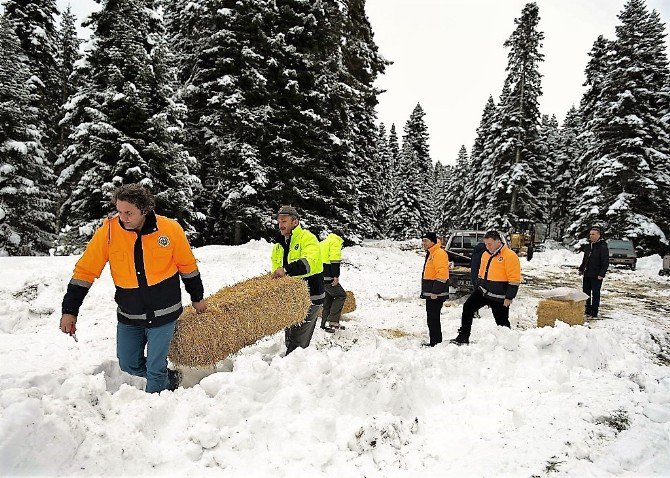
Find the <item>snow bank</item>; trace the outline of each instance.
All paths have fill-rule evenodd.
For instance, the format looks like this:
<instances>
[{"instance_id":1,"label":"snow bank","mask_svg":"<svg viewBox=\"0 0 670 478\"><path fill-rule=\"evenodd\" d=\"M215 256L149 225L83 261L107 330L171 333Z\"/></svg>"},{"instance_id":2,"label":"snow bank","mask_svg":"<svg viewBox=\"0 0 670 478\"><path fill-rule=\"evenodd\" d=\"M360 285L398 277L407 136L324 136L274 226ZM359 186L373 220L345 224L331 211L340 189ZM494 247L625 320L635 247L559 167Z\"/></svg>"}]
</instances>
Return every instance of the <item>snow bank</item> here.
<instances>
[{"instance_id":1,"label":"snow bank","mask_svg":"<svg viewBox=\"0 0 670 478\"><path fill-rule=\"evenodd\" d=\"M488 309L474 324L471 346L458 347L444 343L430 350L419 346L427 335L423 302L418 298L423 257L421 251L368 243L344 250L342 284L356 292L358 309L348 317L347 330L333 334L316 333L312 346L283 358L283 334L269 337L231 357L226 370L208 375L195 387L149 396L142 391L143 381L121 372L116 361L113 287L107 271L91 290L82 310L78 326L79 344L58 331L59 304L76 257L4 258L0 289L0 466L1 475L32 474L53 475L270 476L444 476L542 475L553 469L575 476L621 474L670 474L670 374L658 358L668 351L661 326L651 326L632 300L620 307L616 320L598 322L591 327L532 328L537 301L530 283L523 285L510 313L515 329L497 328ZM270 245L261 240L237 247L211 246L196 250L207 293L268 270ZM580 257L567 251L547 251L522 264L529 280L545 276L573 276ZM445 339L455 336L461 311L460 302L444 308L442 322Z\"/></svg>"}]
</instances>

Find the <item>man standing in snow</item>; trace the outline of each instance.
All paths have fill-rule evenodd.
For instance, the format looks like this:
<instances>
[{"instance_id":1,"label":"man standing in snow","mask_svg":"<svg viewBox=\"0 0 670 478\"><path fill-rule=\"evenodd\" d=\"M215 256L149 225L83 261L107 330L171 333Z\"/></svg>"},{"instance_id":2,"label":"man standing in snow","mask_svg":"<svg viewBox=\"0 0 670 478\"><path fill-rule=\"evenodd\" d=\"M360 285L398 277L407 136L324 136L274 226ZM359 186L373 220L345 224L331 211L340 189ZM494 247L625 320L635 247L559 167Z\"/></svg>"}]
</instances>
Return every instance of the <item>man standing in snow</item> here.
<instances>
[{"instance_id":1,"label":"man standing in snow","mask_svg":"<svg viewBox=\"0 0 670 478\"><path fill-rule=\"evenodd\" d=\"M474 291L477 287L478 278L478 274L481 263L482 256L486 248L483 242L478 242L475 246L472 254L470 266L471 268L471 283Z\"/></svg>"},{"instance_id":2,"label":"man standing in snow","mask_svg":"<svg viewBox=\"0 0 670 478\"><path fill-rule=\"evenodd\" d=\"M168 348L174 332L176 321L183 311L179 278L181 278L197 312L202 313L207 309L202 280L183 228L174 220L155 214L155 201L153 195L141 185L130 184L119 187L113 194L112 201L118 213L110 219L105 219L101 228L97 230L77 263L62 304L61 331L74 336L79 309L95 279L99 278L106 263L110 263L110 270L116 289L115 299L117 303L117 355L121 370L147 379L146 392L160 392L167 389L174 390L178 384L177 373L167 369Z\"/></svg>"},{"instance_id":3,"label":"man standing in snow","mask_svg":"<svg viewBox=\"0 0 670 478\"><path fill-rule=\"evenodd\" d=\"M303 322L294 325L285 329L286 356L298 347L305 348L309 346L315 327L318 314L323 306L325 295L324 291L323 266L320 254L319 240L310 232L300 227L298 210L291 206L282 206L278 213L278 224L280 234L277 238L277 242L272 250L271 259L273 273L272 278L276 279L286 275L301 278L307 281L311 303Z\"/></svg>"},{"instance_id":4,"label":"man standing in snow","mask_svg":"<svg viewBox=\"0 0 670 478\"><path fill-rule=\"evenodd\" d=\"M449 341L457 345L468 344L474 315L478 310L487 305L491 308L497 325L510 328L509 315L509 307L517 294L521 279L521 271L519 257L504 244L499 233L493 230L485 233L483 241L487 249L483 252L478 275L477 286L464 305L461 320L461 327L456 338Z\"/></svg>"},{"instance_id":5,"label":"man standing in snow","mask_svg":"<svg viewBox=\"0 0 670 478\"><path fill-rule=\"evenodd\" d=\"M320 242L320 253L323 264L325 295L321 324L321 328L327 332L332 333L336 330L341 330L345 327L340 324L340 319L346 296L346 292L340 284L339 280L340 274L340 267L343 238L333 230L324 240Z\"/></svg>"},{"instance_id":6,"label":"man standing in snow","mask_svg":"<svg viewBox=\"0 0 670 478\"><path fill-rule=\"evenodd\" d=\"M583 275L583 292L590 296L587 300L585 314L591 317L597 318L600 301L600 293L604 277L607 271L609 264L609 250L606 242L602 237L602 230L598 227L592 227L589 232L589 244L585 250L583 259L579 269L580 275Z\"/></svg>"},{"instance_id":7,"label":"man standing in snow","mask_svg":"<svg viewBox=\"0 0 670 478\"><path fill-rule=\"evenodd\" d=\"M421 298L426 300L427 323L429 331L429 342L421 345L433 347L442 342L442 336L440 318L440 314L444 302L448 295L449 262L447 252L441 248L441 242L438 240L435 232L426 232L422 237L422 246L426 253L422 276L422 287Z\"/></svg>"}]
</instances>

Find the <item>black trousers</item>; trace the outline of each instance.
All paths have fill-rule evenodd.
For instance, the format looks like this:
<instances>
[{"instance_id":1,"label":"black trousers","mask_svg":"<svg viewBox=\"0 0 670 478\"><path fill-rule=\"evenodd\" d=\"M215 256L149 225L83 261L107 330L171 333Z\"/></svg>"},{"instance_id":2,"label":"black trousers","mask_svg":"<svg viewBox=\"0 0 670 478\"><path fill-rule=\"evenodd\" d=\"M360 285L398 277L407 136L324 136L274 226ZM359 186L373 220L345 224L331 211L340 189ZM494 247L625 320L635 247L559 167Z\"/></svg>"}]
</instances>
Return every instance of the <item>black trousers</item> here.
<instances>
[{"instance_id":1,"label":"black trousers","mask_svg":"<svg viewBox=\"0 0 670 478\"><path fill-rule=\"evenodd\" d=\"M288 355L298 347L305 348L309 346L316 325L318 313L322 310L322 305L318 304L312 304L309 308L303 322L294 325L285 329L285 344L287 348L285 355Z\"/></svg>"},{"instance_id":2,"label":"black trousers","mask_svg":"<svg viewBox=\"0 0 670 478\"><path fill-rule=\"evenodd\" d=\"M586 303L586 314L597 318L599 308L601 291L603 280L600 280L596 277L589 277L583 276L583 292L590 296Z\"/></svg>"},{"instance_id":3,"label":"black trousers","mask_svg":"<svg viewBox=\"0 0 670 478\"><path fill-rule=\"evenodd\" d=\"M505 307L502 302L484 297L480 289L476 289L464 303L459 335L469 338L475 313L484 306L490 306L497 325L511 328L509 320L509 307Z\"/></svg>"},{"instance_id":4,"label":"black trousers","mask_svg":"<svg viewBox=\"0 0 670 478\"><path fill-rule=\"evenodd\" d=\"M431 346L435 345L442 342L442 335L440 318L440 314L444 303L444 299L425 299L426 304L427 322L429 333L429 342Z\"/></svg>"},{"instance_id":5,"label":"black trousers","mask_svg":"<svg viewBox=\"0 0 670 478\"><path fill-rule=\"evenodd\" d=\"M326 322L333 324L338 324L340 320L341 314L346 297L346 292L339 283L334 287L331 282L325 282L325 295L321 325L321 327L325 327Z\"/></svg>"}]
</instances>

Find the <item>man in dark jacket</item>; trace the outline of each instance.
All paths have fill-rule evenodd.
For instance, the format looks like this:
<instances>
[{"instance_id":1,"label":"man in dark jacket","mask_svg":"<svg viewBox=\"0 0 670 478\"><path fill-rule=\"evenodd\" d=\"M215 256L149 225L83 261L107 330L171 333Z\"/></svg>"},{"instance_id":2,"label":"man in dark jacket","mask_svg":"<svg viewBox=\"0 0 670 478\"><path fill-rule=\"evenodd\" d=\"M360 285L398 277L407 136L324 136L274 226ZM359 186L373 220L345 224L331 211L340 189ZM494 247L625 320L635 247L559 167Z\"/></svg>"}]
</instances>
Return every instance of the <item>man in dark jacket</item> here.
<instances>
[{"instance_id":1,"label":"man in dark jacket","mask_svg":"<svg viewBox=\"0 0 670 478\"><path fill-rule=\"evenodd\" d=\"M602 237L602 230L598 227L592 227L589 232L589 244L584 252L582 263L579 268L580 275L583 275L583 292L590 296L586 303L586 315L592 317L597 317L600 300L600 293L603 280L609 265L609 250L606 242Z\"/></svg>"},{"instance_id":2,"label":"man in dark jacket","mask_svg":"<svg viewBox=\"0 0 670 478\"><path fill-rule=\"evenodd\" d=\"M478 242L474 247L470 265L471 267L471 283L474 291L477 287L478 275L480 267L482 255L486 248L485 244L482 242Z\"/></svg>"}]
</instances>

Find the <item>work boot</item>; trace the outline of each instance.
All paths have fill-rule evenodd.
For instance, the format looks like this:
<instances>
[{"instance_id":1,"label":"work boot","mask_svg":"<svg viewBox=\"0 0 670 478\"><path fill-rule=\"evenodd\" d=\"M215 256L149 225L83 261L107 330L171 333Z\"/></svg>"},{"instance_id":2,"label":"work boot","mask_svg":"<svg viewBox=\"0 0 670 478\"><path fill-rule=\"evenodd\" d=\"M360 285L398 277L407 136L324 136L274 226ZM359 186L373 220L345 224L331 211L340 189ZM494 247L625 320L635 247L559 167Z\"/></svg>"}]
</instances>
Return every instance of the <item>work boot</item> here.
<instances>
[{"instance_id":1,"label":"work boot","mask_svg":"<svg viewBox=\"0 0 670 478\"><path fill-rule=\"evenodd\" d=\"M455 344L461 346L459 345L469 344L469 336L465 335L462 331L463 330L459 329L458 334L456 338L450 340L449 343Z\"/></svg>"},{"instance_id":2,"label":"work boot","mask_svg":"<svg viewBox=\"0 0 670 478\"><path fill-rule=\"evenodd\" d=\"M183 376L181 372L177 370L168 369L168 390L175 391L179 386Z\"/></svg>"}]
</instances>

